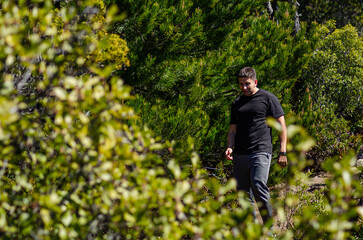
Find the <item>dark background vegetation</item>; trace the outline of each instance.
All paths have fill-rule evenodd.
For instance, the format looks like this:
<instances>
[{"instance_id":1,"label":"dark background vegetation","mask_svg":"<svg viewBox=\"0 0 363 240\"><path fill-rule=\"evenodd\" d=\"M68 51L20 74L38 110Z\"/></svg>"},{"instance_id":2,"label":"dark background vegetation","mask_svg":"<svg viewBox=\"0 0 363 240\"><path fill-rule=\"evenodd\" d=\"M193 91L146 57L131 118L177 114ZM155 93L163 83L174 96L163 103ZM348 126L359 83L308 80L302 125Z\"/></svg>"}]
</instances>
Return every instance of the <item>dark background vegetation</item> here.
<instances>
[{"instance_id":1,"label":"dark background vegetation","mask_svg":"<svg viewBox=\"0 0 363 240\"><path fill-rule=\"evenodd\" d=\"M303 125L317 141L317 145L306 154L315 162L311 168L319 170L324 159L339 154L344 154L350 150L357 151L361 145L362 127L362 83L362 41L360 36L362 27L362 2L355 1L268 1L273 12L268 9L265 1L213 1L168 1L156 2L108 0L107 4L116 3L121 11L128 15L125 19L114 26L114 32L125 38L130 48L130 56L131 66L119 73L128 85L132 85L136 100L129 103L141 117L138 125L148 125L162 140L171 139L184 143L189 136L194 139L195 149L200 153L204 166L214 168L224 162L224 152L229 122L229 108L232 101L239 93L236 83L236 72L244 66L252 66L257 70L260 87L272 92L279 98L285 110L288 123ZM228 163L224 163L227 172L231 172ZM278 138L275 132L274 143ZM346 27L349 23L354 27Z\"/></svg>"}]
</instances>

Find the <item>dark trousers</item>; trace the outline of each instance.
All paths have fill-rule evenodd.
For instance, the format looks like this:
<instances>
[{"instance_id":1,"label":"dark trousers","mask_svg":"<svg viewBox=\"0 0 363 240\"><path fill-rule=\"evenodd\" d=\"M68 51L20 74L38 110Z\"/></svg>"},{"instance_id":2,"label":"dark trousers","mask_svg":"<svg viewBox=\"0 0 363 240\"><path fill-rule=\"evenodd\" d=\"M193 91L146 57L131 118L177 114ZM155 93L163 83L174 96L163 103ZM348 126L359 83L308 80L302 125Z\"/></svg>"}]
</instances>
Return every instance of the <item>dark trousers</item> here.
<instances>
[{"instance_id":1,"label":"dark trousers","mask_svg":"<svg viewBox=\"0 0 363 240\"><path fill-rule=\"evenodd\" d=\"M272 217L272 208L270 202L270 195L267 183L271 161L271 153L259 152L261 153L257 153L249 155L234 155L233 165L234 167L234 177L237 182L237 189L244 191L248 194L250 200L253 204L253 197L254 197L259 207L262 218L265 224Z\"/></svg>"}]
</instances>

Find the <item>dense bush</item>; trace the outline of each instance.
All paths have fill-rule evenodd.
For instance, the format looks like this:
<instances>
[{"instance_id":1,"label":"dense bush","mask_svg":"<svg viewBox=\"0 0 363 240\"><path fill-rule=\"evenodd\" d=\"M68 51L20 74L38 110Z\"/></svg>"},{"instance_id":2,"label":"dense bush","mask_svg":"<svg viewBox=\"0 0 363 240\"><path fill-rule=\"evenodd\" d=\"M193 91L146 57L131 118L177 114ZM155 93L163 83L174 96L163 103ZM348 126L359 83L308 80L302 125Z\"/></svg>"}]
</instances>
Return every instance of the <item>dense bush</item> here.
<instances>
[{"instance_id":1,"label":"dense bush","mask_svg":"<svg viewBox=\"0 0 363 240\"><path fill-rule=\"evenodd\" d=\"M357 150L362 139L363 128L363 110L362 106L363 90L361 82L363 78L363 46L362 37L358 36L357 29L349 25L341 29L334 30L334 25L330 23L324 27L331 33L319 42L316 50L313 55L308 68L304 70L303 74L295 86L295 109L299 112L298 117L298 123L306 127L310 133L314 136L318 143L315 148L309 152L310 157L318 162L335 155L347 153L351 149Z\"/></svg>"}]
</instances>

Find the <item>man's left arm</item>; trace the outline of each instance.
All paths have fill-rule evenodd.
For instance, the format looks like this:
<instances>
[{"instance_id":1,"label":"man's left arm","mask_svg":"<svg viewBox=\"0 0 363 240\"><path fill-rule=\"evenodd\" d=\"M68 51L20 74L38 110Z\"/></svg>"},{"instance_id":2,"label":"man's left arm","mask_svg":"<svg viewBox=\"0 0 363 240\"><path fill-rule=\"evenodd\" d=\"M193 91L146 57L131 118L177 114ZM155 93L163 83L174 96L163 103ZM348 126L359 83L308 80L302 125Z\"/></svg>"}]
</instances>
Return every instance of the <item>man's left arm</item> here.
<instances>
[{"instance_id":1,"label":"man's left arm","mask_svg":"<svg viewBox=\"0 0 363 240\"><path fill-rule=\"evenodd\" d=\"M284 116L280 116L282 117L277 118L277 120L280 124L282 128L280 135L280 153L278 159L278 164L283 168L287 166L286 148L287 144L287 130Z\"/></svg>"}]
</instances>

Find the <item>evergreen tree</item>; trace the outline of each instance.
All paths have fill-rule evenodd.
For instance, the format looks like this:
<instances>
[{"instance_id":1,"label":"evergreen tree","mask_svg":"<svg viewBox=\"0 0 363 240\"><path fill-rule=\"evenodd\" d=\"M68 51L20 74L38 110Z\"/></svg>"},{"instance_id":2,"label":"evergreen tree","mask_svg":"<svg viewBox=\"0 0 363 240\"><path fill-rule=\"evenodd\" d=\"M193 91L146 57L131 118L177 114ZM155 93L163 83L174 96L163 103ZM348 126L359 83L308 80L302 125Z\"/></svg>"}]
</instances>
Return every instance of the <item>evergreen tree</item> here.
<instances>
[{"instance_id":1,"label":"evergreen tree","mask_svg":"<svg viewBox=\"0 0 363 240\"><path fill-rule=\"evenodd\" d=\"M137 100L131 104L141 116L142 123L145 123L164 139L177 139L185 141L189 135L194 138L196 147L202 154L203 160L214 161L221 156L224 148L229 119L229 106L234 97L239 94L236 83L236 74L242 66L254 66L258 71L259 86L275 93L285 105L289 103L289 89L300 75L302 69L306 64L312 44L306 40L306 26L302 25L301 31L294 33L296 7L288 3L278 3L279 10L271 20L265 8L265 1L227 1L223 0L217 1L154 1L150 2L119 0L107 3L115 2L123 13L127 13L127 18L115 26L115 31L129 42L131 67L119 73L132 88ZM183 121L176 121L182 117ZM167 125L160 125L161 121ZM289 111L288 104L285 110Z\"/></svg>"}]
</instances>

